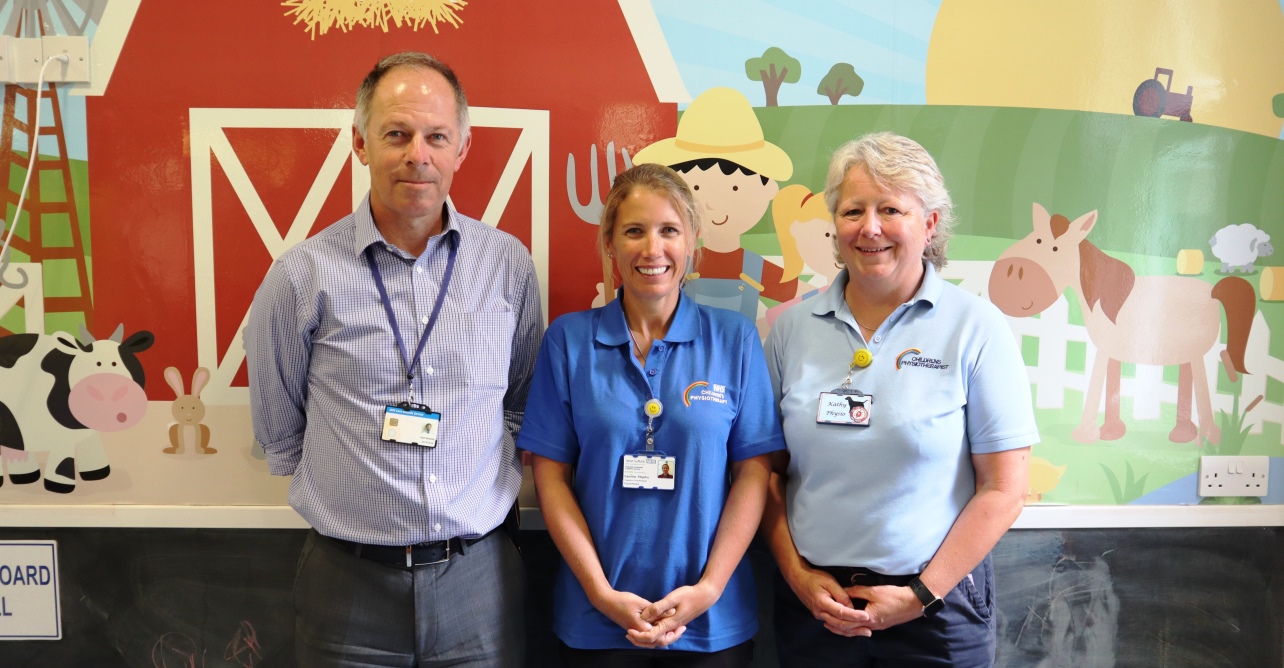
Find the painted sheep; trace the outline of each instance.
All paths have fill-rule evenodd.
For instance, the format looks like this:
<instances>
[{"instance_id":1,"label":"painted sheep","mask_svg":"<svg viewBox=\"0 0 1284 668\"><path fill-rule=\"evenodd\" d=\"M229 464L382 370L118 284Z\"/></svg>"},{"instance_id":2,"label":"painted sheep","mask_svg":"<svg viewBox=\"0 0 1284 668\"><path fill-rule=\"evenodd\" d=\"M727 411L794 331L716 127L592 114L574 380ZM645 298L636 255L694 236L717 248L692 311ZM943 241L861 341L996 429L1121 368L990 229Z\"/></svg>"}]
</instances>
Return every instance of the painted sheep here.
<instances>
[{"instance_id":1,"label":"painted sheep","mask_svg":"<svg viewBox=\"0 0 1284 668\"><path fill-rule=\"evenodd\" d=\"M1230 225L1218 230L1209 242L1213 255L1222 261L1220 273L1232 273L1236 271L1251 273L1254 269L1254 263L1258 257L1265 257L1273 254L1273 246L1269 243L1270 235L1250 223Z\"/></svg>"}]
</instances>

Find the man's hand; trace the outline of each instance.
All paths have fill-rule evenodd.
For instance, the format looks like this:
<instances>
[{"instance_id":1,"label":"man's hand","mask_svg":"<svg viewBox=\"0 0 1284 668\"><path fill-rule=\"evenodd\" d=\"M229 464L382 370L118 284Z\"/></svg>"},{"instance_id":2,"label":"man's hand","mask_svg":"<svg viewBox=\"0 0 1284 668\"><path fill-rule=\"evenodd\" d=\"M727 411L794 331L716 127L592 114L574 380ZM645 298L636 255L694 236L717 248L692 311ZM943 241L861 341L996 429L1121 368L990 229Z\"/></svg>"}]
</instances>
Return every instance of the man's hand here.
<instances>
[{"instance_id":1,"label":"man's hand","mask_svg":"<svg viewBox=\"0 0 1284 668\"><path fill-rule=\"evenodd\" d=\"M823 622L826 629L836 634L850 637L871 635L871 631L867 624L868 617L864 611L854 609L848 591L843 589L831 575L821 570L805 567L785 578L795 594L816 619Z\"/></svg>"}]
</instances>

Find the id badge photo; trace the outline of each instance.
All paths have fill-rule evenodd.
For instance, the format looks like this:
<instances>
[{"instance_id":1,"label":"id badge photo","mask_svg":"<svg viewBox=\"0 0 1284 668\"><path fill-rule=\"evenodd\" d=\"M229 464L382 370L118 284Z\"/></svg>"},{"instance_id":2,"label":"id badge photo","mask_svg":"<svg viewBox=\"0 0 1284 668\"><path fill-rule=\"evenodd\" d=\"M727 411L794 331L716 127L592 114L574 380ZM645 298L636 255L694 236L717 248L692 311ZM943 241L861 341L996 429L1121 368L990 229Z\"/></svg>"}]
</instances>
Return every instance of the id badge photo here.
<instances>
[{"instance_id":1,"label":"id badge photo","mask_svg":"<svg viewBox=\"0 0 1284 668\"><path fill-rule=\"evenodd\" d=\"M390 405L385 408L382 435L382 441L432 448L436 447L437 434L441 418L440 413L434 412L426 405L404 402L397 405Z\"/></svg>"}]
</instances>

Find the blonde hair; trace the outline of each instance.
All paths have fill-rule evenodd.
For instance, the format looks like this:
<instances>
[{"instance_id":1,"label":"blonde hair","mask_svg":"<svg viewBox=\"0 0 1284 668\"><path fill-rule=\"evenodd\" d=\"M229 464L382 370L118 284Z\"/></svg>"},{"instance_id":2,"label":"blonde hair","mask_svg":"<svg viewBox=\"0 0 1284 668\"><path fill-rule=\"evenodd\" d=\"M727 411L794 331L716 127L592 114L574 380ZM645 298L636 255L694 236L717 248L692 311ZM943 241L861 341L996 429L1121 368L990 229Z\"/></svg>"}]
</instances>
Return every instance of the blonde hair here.
<instances>
[{"instance_id":1,"label":"blonde hair","mask_svg":"<svg viewBox=\"0 0 1284 668\"><path fill-rule=\"evenodd\" d=\"M934 211L939 215L934 234L924 250L924 258L931 262L939 272L947 263L946 251L955 223L952 200L945 186L943 177L934 159L923 147L912 139L889 132L867 134L848 142L835 151L831 160L826 180L825 201L830 215L835 217L842 184L851 169L858 167L866 169L876 184L887 190L907 193L916 197L923 206L925 215Z\"/></svg>"},{"instance_id":2,"label":"blonde hair","mask_svg":"<svg viewBox=\"0 0 1284 668\"><path fill-rule=\"evenodd\" d=\"M637 165L617 175L604 203L597 236L597 248L602 264L604 294L608 302L614 298L615 284L614 278L615 267L608 249L608 244L613 235L620 206L629 195L639 189L654 193L667 199L682 220L690 236L688 249L691 266L684 271L684 283L686 273L694 270L698 255L695 245L701 231L701 222L698 215L693 193L685 181L678 173L666 166L648 163Z\"/></svg>"},{"instance_id":3,"label":"blonde hair","mask_svg":"<svg viewBox=\"0 0 1284 668\"><path fill-rule=\"evenodd\" d=\"M773 221L784 261L783 273L781 279L782 283L796 279L802 272L804 261L798 249L797 241L790 229L793 222L812 220L816 218L825 219L830 215L823 197L814 197L814 193L804 185L794 184L782 188L773 200L772 205Z\"/></svg>"}]
</instances>

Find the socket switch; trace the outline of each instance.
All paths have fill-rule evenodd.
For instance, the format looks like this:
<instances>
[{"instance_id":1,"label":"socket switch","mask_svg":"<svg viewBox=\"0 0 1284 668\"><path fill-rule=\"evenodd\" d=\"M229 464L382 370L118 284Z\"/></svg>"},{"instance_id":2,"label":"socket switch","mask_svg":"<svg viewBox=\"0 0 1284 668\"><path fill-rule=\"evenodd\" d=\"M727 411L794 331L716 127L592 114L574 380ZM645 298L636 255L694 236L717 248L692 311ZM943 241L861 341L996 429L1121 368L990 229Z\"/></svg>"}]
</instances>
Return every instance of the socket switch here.
<instances>
[{"instance_id":1,"label":"socket switch","mask_svg":"<svg viewBox=\"0 0 1284 668\"><path fill-rule=\"evenodd\" d=\"M90 78L89 59L89 45L88 38L83 36L47 36L42 38L44 60L63 53L69 57L68 63L55 62L50 64L46 70L46 82L88 82Z\"/></svg>"},{"instance_id":2,"label":"socket switch","mask_svg":"<svg viewBox=\"0 0 1284 668\"><path fill-rule=\"evenodd\" d=\"M1202 456L1200 460L1200 467L1198 483L1198 494L1202 497L1262 497L1268 493L1268 477L1270 466L1270 458L1266 456Z\"/></svg>"}]
</instances>

